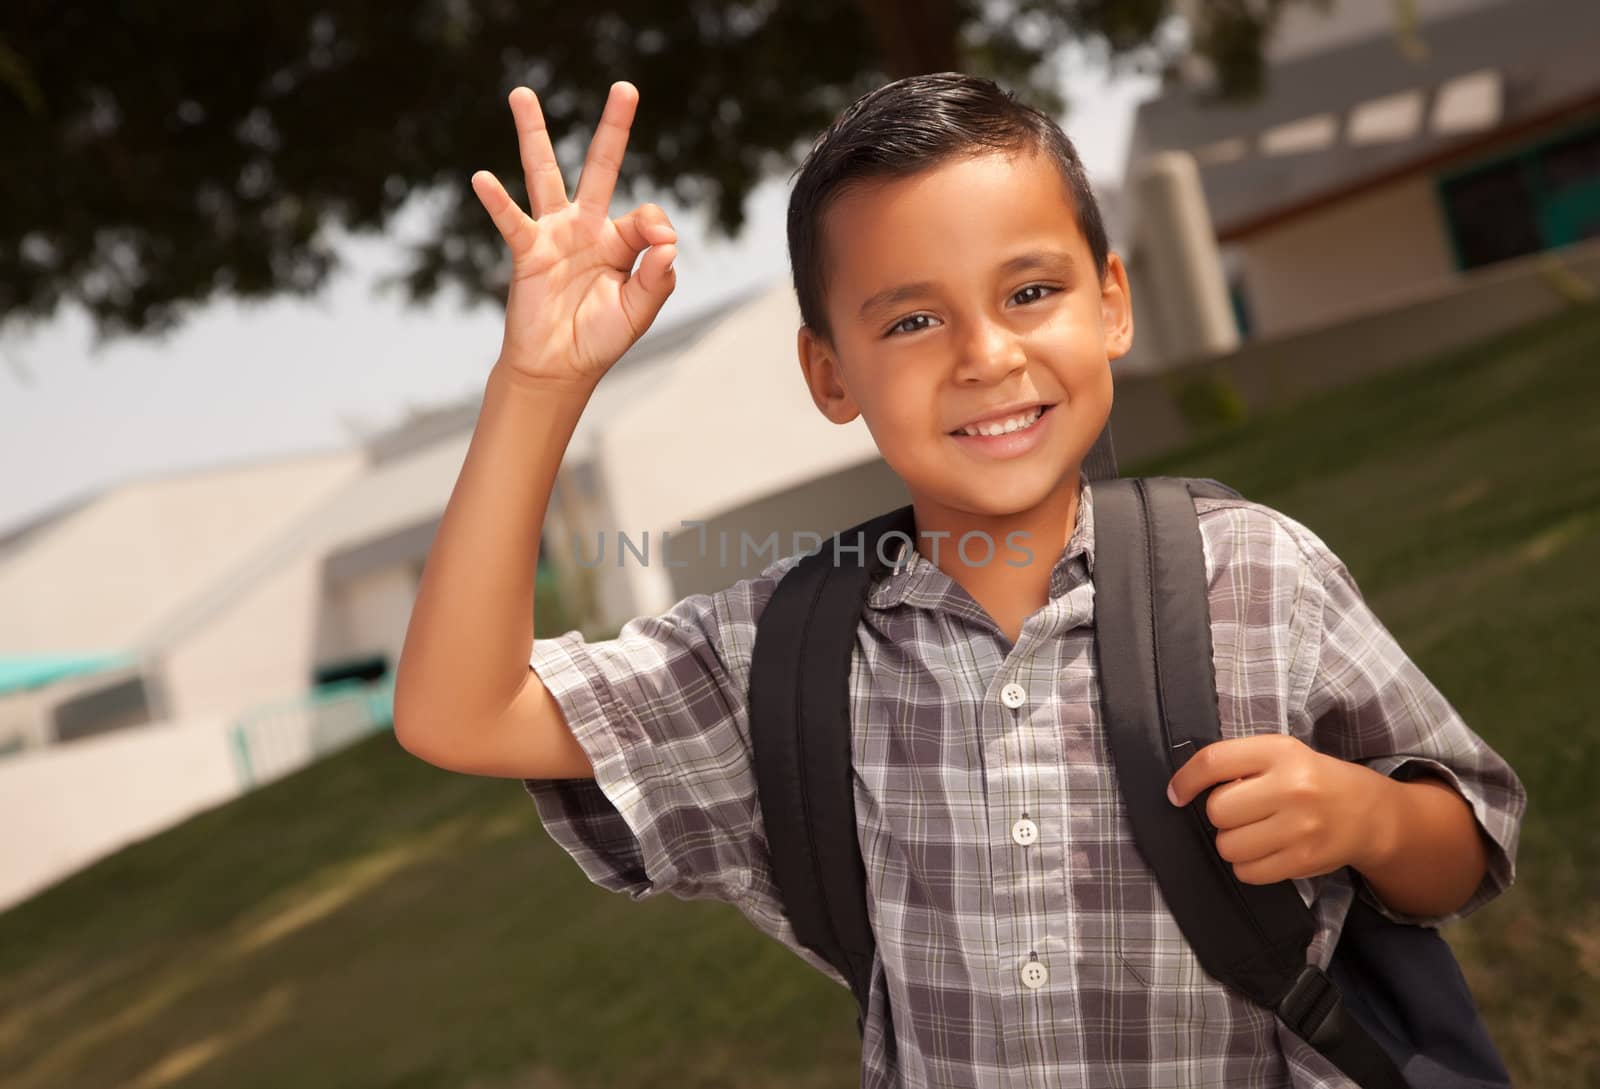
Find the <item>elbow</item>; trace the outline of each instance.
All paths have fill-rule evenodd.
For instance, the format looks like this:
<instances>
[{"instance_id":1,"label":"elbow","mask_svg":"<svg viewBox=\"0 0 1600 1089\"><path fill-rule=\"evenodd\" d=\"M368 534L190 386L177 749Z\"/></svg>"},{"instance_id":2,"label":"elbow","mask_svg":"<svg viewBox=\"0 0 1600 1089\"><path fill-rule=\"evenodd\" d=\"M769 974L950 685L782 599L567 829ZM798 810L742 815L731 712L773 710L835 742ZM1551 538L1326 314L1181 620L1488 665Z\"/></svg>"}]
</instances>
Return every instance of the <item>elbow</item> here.
<instances>
[{"instance_id":1,"label":"elbow","mask_svg":"<svg viewBox=\"0 0 1600 1089\"><path fill-rule=\"evenodd\" d=\"M444 732L441 727L447 720L435 702L424 698L424 691L409 677L402 657L401 667L397 675L393 705L393 730L397 743L408 753L437 767L442 754L440 750Z\"/></svg>"},{"instance_id":2,"label":"elbow","mask_svg":"<svg viewBox=\"0 0 1600 1089\"><path fill-rule=\"evenodd\" d=\"M404 710L397 705L394 717L394 733L397 742L407 753L433 766L446 771L472 773L476 767L482 732L473 730L460 713L412 708Z\"/></svg>"},{"instance_id":3,"label":"elbow","mask_svg":"<svg viewBox=\"0 0 1600 1089\"><path fill-rule=\"evenodd\" d=\"M438 731L428 729L429 716L417 713L414 709L407 710L396 704L393 720L395 738L400 747L413 756L436 766L440 766L440 754L438 744Z\"/></svg>"}]
</instances>

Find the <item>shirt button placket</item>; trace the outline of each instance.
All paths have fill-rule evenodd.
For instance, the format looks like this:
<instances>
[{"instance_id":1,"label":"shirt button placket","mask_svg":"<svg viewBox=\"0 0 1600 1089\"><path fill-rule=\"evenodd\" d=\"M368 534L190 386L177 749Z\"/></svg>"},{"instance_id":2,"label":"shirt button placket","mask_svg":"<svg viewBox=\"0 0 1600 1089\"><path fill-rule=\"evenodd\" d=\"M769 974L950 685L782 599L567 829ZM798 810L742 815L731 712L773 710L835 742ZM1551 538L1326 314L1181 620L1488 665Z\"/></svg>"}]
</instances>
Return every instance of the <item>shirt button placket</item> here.
<instances>
[{"instance_id":1,"label":"shirt button placket","mask_svg":"<svg viewBox=\"0 0 1600 1089\"><path fill-rule=\"evenodd\" d=\"M1025 809L1010 825L1012 842L1024 850L1020 856L1014 855L1019 864L1010 875L1008 900L1014 912L1005 931L1008 940L1002 946L1002 957L1009 961L1018 943L1027 942L1027 959L1014 971L1018 996L1030 995L1046 985L1050 971L1033 946L1041 920L1033 916L1034 849L1040 838L1040 828ZM1008 732L1018 763L1016 777L1009 780L1004 797L1008 806L1020 795L1025 805L1036 769L1028 767L1025 754L1033 747L1027 742L1023 711L1028 701L1028 692L1022 684L1012 681L1002 687L999 694L1000 702L1007 710ZM1026 1013L1006 1035L1005 1051L1010 1052L1018 1045L1015 1035L1030 1019Z\"/></svg>"}]
</instances>

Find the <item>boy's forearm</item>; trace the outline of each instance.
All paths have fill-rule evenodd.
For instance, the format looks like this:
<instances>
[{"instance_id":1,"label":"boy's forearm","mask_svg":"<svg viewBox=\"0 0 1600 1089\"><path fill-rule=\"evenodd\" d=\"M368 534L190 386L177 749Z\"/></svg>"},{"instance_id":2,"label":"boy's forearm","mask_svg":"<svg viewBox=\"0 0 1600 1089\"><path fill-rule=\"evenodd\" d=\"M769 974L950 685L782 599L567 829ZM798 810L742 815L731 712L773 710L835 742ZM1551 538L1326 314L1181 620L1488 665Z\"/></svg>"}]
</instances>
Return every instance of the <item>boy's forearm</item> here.
<instances>
[{"instance_id":1,"label":"boy's forearm","mask_svg":"<svg viewBox=\"0 0 1600 1089\"><path fill-rule=\"evenodd\" d=\"M1383 903L1397 912L1420 915L1442 915L1455 911L1471 897L1487 870L1487 851L1468 803L1445 781L1428 775L1409 782L1384 778L1389 785L1382 796L1388 800L1379 819L1385 831L1376 838L1374 858L1356 867Z\"/></svg>"},{"instance_id":2,"label":"boy's forearm","mask_svg":"<svg viewBox=\"0 0 1600 1089\"><path fill-rule=\"evenodd\" d=\"M467 454L430 549L407 630L396 677L395 710L397 732L460 729L463 724L487 721L507 706L525 679L534 630L533 602L541 531L557 471L593 386L538 384L497 363L491 372Z\"/></svg>"}]
</instances>

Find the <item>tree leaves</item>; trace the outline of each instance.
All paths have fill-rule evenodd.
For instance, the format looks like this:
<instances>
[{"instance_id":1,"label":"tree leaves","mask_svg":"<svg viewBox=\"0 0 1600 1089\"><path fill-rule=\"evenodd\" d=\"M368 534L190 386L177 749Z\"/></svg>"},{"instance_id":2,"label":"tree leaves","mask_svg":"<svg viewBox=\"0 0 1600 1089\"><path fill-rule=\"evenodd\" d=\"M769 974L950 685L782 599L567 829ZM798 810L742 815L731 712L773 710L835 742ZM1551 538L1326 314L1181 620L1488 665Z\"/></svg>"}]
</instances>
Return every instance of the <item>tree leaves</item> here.
<instances>
[{"instance_id":1,"label":"tree leaves","mask_svg":"<svg viewBox=\"0 0 1600 1089\"><path fill-rule=\"evenodd\" d=\"M383 232L410 198L427 197L441 208L436 233L413 248L411 265L393 278L415 302L453 285L475 299L504 301L503 247L467 183L477 168L517 180L516 142L503 105L509 88L524 82L539 92L559 156L573 178L611 82L627 78L643 92L618 199L636 196L635 182L709 208L721 231L740 229L747 195L767 175L790 170L844 104L890 77L959 67L999 79L1033 104L1057 112L1063 107L1044 63L1069 37L1102 36L1116 53L1147 49L1172 0L1016 0L1001 6L970 0L902 0L517 2L510 0L275 0L273 4L211 5L172 1L90 6L16 0L0 7L0 320L44 319L69 299L87 308L101 337L167 330L213 296L314 295L338 265L327 231ZM1231 63L1245 64L1260 39L1222 23L1206 41Z\"/></svg>"}]
</instances>

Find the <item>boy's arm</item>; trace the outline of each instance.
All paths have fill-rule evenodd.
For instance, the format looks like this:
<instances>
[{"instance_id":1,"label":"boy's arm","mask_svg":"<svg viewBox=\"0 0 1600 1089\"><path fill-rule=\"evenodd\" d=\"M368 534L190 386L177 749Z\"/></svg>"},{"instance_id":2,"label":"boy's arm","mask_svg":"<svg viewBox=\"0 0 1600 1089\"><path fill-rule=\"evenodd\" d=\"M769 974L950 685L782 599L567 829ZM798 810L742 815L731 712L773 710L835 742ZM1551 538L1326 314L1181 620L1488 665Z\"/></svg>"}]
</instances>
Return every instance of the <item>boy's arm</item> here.
<instances>
[{"instance_id":1,"label":"boy's arm","mask_svg":"<svg viewBox=\"0 0 1600 1089\"><path fill-rule=\"evenodd\" d=\"M525 215L488 171L473 175L473 186L511 250L512 270L503 340L466 458L429 553L396 675L395 728L398 741L421 758L452 770L510 777L561 777L593 774L556 703L528 666L534 631L533 602L541 530L556 473L584 406L603 373L648 329L674 286L675 233L661 208L646 203L615 222L606 213L638 99L635 88L614 83L573 202L569 201L535 95L521 86L511 93L533 216Z\"/></svg>"},{"instance_id":2,"label":"boy's arm","mask_svg":"<svg viewBox=\"0 0 1600 1089\"><path fill-rule=\"evenodd\" d=\"M1466 916L1509 888L1514 881L1516 850L1528 795L1511 766L1472 730L1408 655L1366 603L1345 565L1312 536L1312 563L1303 604L1310 616L1315 659L1305 704L1315 749L1357 762L1385 777L1387 842L1374 863L1358 871L1357 894L1395 921L1436 927Z\"/></svg>"},{"instance_id":3,"label":"boy's arm","mask_svg":"<svg viewBox=\"0 0 1600 1089\"><path fill-rule=\"evenodd\" d=\"M592 775L592 769L571 734L557 704L527 665L533 634L533 599L541 529L555 475L588 395L581 387L538 387L497 363L489 377L482 407L464 464L431 546L408 628L396 678L395 728L398 741L413 754L449 770L493 776L572 777Z\"/></svg>"},{"instance_id":4,"label":"boy's arm","mask_svg":"<svg viewBox=\"0 0 1600 1089\"><path fill-rule=\"evenodd\" d=\"M1376 822L1379 831L1368 860L1356 868L1375 894L1394 911L1416 916L1446 916L1459 910L1481 886L1488 870L1488 850L1468 802L1444 779L1436 775L1420 773L1411 782L1385 777Z\"/></svg>"}]
</instances>

